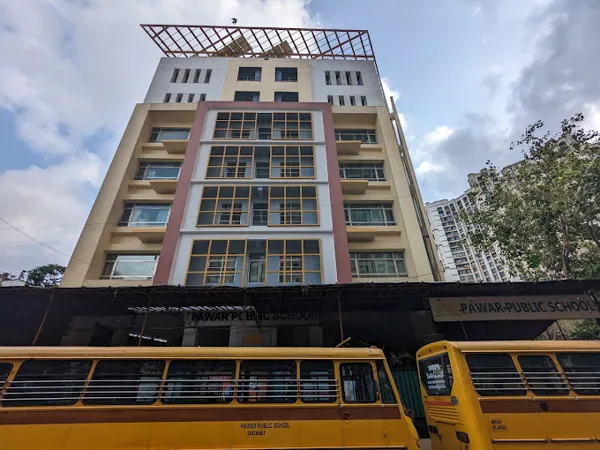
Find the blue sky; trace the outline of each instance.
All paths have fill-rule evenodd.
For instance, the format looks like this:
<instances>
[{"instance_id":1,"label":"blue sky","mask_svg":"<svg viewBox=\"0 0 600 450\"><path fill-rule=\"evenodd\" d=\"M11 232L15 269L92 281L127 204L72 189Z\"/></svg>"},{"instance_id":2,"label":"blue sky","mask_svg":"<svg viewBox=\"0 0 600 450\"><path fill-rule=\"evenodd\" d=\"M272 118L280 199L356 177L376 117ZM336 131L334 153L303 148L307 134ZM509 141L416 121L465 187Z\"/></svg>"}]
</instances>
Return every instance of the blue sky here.
<instances>
[{"instance_id":1,"label":"blue sky","mask_svg":"<svg viewBox=\"0 0 600 450\"><path fill-rule=\"evenodd\" d=\"M381 0L366 3L362 0L176 0L30 0L23 2L0 0L0 125L0 216L16 227L19 232L0 221L0 271L16 272L49 262L66 264L134 105L142 100L161 54L139 27L139 23L227 24L236 16L240 25L327 27L369 29L380 71L389 92L395 95L425 201L457 196L467 187L466 175L483 167L489 158L501 166L517 160L519 155L509 150L510 141L518 137L527 125L541 118L555 128L560 120L580 111L586 114L588 127L600 128L600 64L596 61L600 48L600 2L593 0Z\"/></svg>"}]
</instances>

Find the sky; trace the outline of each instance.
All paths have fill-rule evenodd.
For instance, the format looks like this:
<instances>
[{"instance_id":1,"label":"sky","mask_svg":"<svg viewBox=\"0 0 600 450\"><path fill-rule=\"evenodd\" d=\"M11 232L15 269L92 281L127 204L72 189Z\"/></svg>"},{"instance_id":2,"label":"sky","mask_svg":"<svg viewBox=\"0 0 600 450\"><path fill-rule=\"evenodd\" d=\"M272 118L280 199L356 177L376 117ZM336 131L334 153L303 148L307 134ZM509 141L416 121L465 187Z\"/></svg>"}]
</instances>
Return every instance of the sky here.
<instances>
[{"instance_id":1,"label":"sky","mask_svg":"<svg viewBox=\"0 0 600 450\"><path fill-rule=\"evenodd\" d=\"M600 1L589 0L299 0L0 0L0 221L0 272L16 273L48 262L66 265L136 102L142 101L162 53L138 25L142 23L227 25L236 16L239 26L327 27L369 30L386 92L395 98L425 201L457 197L467 188L467 174L482 169L489 159L500 167L518 160L521 154L510 150L510 142L518 138L528 124L541 120L555 130L562 119L583 111L588 128L600 128Z\"/></svg>"}]
</instances>

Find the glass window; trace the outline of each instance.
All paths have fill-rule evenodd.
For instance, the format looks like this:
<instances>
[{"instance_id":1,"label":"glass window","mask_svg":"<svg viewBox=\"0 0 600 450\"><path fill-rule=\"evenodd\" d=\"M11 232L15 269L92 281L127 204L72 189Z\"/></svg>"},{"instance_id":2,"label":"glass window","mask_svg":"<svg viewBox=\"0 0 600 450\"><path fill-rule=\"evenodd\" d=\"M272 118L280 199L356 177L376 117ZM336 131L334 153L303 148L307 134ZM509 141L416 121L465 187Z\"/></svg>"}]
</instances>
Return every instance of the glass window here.
<instances>
[{"instance_id":1,"label":"glass window","mask_svg":"<svg viewBox=\"0 0 600 450\"><path fill-rule=\"evenodd\" d=\"M311 226L318 225L318 218L317 194L315 186L271 186L269 189L269 225L275 226L288 225L302 226L305 225Z\"/></svg>"},{"instance_id":2,"label":"glass window","mask_svg":"<svg viewBox=\"0 0 600 450\"><path fill-rule=\"evenodd\" d=\"M404 257L402 252L352 252L350 255L351 268L353 277L362 278L393 277L408 276L405 264Z\"/></svg>"},{"instance_id":3,"label":"glass window","mask_svg":"<svg viewBox=\"0 0 600 450\"><path fill-rule=\"evenodd\" d=\"M196 69L194 74L193 83L199 83L200 73L201 75L201 69Z\"/></svg>"},{"instance_id":4,"label":"glass window","mask_svg":"<svg viewBox=\"0 0 600 450\"><path fill-rule=\"evenodd\" d=\"M130 254L108 254L101 277L101 279L151 279L154 275L158 259L158 255Z\"/></svg>"},{"instance_id":5,"label":"glass window","mask_svg":"<svg viewBox=\"0 0 600 450\"><path fill-rule=\"evenodd\" d=\"M392 226L396 224L391 203L383 203L379 204L345 203L344 208L346 224L348 226Z\"/></svg>"},{"instance_id":6,"label":"glass window","mask_svg":"<svg viewBox=\"0 0 600 450\"><path fill-rule=\"evenodd\" d=\"M252 204L252 226L268 226L268 203L257 202Z\"/></svg>"},{"instance_id":7,"label":"glass window","mask_svg":"<svg viewBox=\"0 0 600 450\"><path fill-rule=\"evenodd\" d=\"M165 365L165 361L159 360L114 359L112 360L100 360L97 364L84 396L83 403L90 405L146 405L153 404L156 400L161 383Z\"/></svg>"},{"instance_id":8,"label":"glass window","mask_svg":"<svg viewBox=\"0 0 600 450\"><path fill-rule=\"evenodd\" d=\"M290 240L267 240L267 284L271 285L284 284L282 285L297 284L321 284L321 276L320 246L318 240L305 240L294 239Z\"/></svg>"},{"instance_id":9,"label":"glass window","mask_svg":"<svg viewBox=\"0 0 600 450\"><path fill-rule=\"evenodd\" d=\"M351 73L350 71L346 71L345 74L346 83L347 85L351 85L353 84L352 81Z\"/></svg>"},{"instance_id":10,"label":"glass window","mask_svg":"<svg viewBox=\"0 0 600 450\"><path fill-rule=\"evenodd\" d=\"M295 403L297 396L296 361L290 361L281 360L273 361L257 361L242 361L240 365L240 372L238 386L237 398L240 403L246 403L250 404L261 403Z\"/></svg>"},{"instance_id":11,"label":"glass window","mask_svg":"<svg viewBox=\"0 0 600 450\"><path fill-rule=\"evenodd\" d=\"M261 67L240 67L238 70L238 74L237 81L261 81Z\"/></svg>"},{"instance_id":12,"label":"glass window","mask_svg":"<svg viewBox=\"0 0 600 450\"><path fill-rule=\"evenodd\" d=\"M583 352L577 353L557 353L557 358L573 390L580 395L600 395L600 353Z\"/></svg>"},{"instance_id":13,"label":"glass window","mask_svg":"<svg viewBox=\"0 0 600 450\"><path fill-rule=\"evenodd\" d=\"M338 85L342 85L341 72L339 71L335 71L335 84Z\"/></svg>"},{"instance_id":14,"label":"glass window","mask_svg":"<svg viewBox=\"0 0 600 450\"><path fill-rule=\"evenodd\" d=\"M148 204L126 203L124 207L123 213L119 221L118 225L128 227L164 227L167 223L171 206L170 204Z\"/></svg>"},{"instance_id":15,"label":"glass window","mask_svg":"<svg viewBox=\"0 0 600 450\"><path fill-rule=\"evenodd\" d=\"M229 226L248 225L248 214L250 202L250 187L246 186L228 186L222 185L213 187L204 187L197 222L197 226Z\"/></svg>"},{"instance_id":16,"label":"glass window","mask_svg":"<svg viewBox=\"0 0 600 450\"><path fill-rule=\"evenodd\" d=\"M275 81L297 82L298 80L297 68L293 67L286 68L276 67L275 70Z\"/></svg>"},{"instance_id":17,"label":"glass window","mask_svg":"<svg viewBox=\"0 0 600 450\"><path fill-rule=\"evenodd\" d=\"M340 179L363 179L371 181L384 181L386 180L384 172L383 163L340 163L339 165Z\"/></svg>"},{"instance_id":18,"label":"glass window","mask_svg":"<svg viewBox=\"0 0 600 450\"><path fill-rule=\"evenodd\" d=\"M28 406L68 406L73 405L78 401L85 384L89 372L92 366L92 360L26 360L20 366L16 374L4 393L1 404L6 407Z\"/></svg>"},{"instance_id":19,"label":"glass window","mask_svg":"<svg viewBox=\"0 0 600 450\"><path fill-rule=\"evenodd\" d=\"M205 76L204 83L209 83L211 78L212 73L212 69L207 69L206 72Z\"/></svg>"},{"instance_id":20,"label":"glass window","mask_svg":"<svg viewBox=\"0 0 600 450\"><path fill-rule=\"evenodd\" d=\"M343 95L340 95L338 96L339 106L345 106L345 99Z\"/></svg>"},{"instance_id":21,"label":"glass window","mask_svg":"<svg viewBox=\"0 0 600 450\"><path fill-rule=\"evenodd\" d=\"M340 365L340 371L342 387L343 399L345 403L375 403L377 399L375 387L375 382L371 365L368 363L344 363Z\"/></svg>"},{"instance_id":22,"label":"glass window","mask_svg":"<svg viewBox=\"0 0 600 450\"><path fill-rule=\"evenodd\" d=\"M428 395L437 396L450 396L453 382L452 372L447 353L423 359L419 361L419 367L421 382Z\"/></svg>"},{"instance_id":23,"label":"glass window","mask_svg":"<svg viewBox=\"0 0 600 450\"><path fill-rule=\"evenodd\" d=\"M384 362L381 360L377 360L376 365L378 376L380 389L383 403L394 404L398 404L392 385L388 376Z\"/></svg>"},{"instance_id":24,"label":"glass window","mask_svg":"<svg viewBox=\"0 0 600 450\"><path fill-rule=\"evenodd\" d=\"M274 97L275 102L298 102L299 100L299 96L298 92L275 92Z\"/></svg>"},{"instance_id":25,"label":"glass window","mask_svg":"<svg viewBox=\"0 0 600 450\"><path fill-rule=\"evenodd\" d=\"M182 93L178 93L177 95L176 93L176 101L177 103L181 103L183 99L183 95Z\"/></svg>"},{"instance_id":26,"label":"glass window","mask_svg":"<svg viewBox=\"0 0 600 450\"><path fill-rule=\"evenodd\" d=\"M193 244L191 257L186 280L186 285L222 285L226 284L241 285L246 251L246 241L242 240L196 240Z\"/></svg>"},{"instance_id":27,"label":"glass window","mask_svg":"<svg viewBox=\"0 0 600 450\"><path fill-rule=\"evenodd\" d=\"M376 131L373 129L335 129L336 140L341 141L360 141L367 144L377 144L377 140Z\"/></svg>"},{"instance_id":28,"label":"glass window","mask_svg":"<svg viewBox=\"0 0 600 450\"><path fill-rule=\"evenodd\" d=\"M187 83L189 79L190 73L190 69L185 69L184 72L184 74L181 82L183 83Z\"/></svg>"},{"instance_id":29,"label":"glass window","mask_svg":"<svg viewBox=\"0 0 600 450\"><path fill-rule=\"evenodd\" d=\"M355 96L349 96L350 104L352 106L356 106L356 100Z\"/></svg>"},{"instance_id":30,"label":"glass window","mask_svg":"<svg viewBox=\"0 0 600 450\"><path fill-rule=\"evenodd\" d=\"M310 178L315 176L314 151L314 147L310 146L281 146L281 147L271 147L270 174L270 178Z\"/></svg>"},{"instance_id":31,"label":"glass window","mask_svg":"<svg viewBox=\"0 0 600 450\"><path fill-rule=\"evenodd\" d=\"M556 395L568 395L568 389L564 380L558 371L554 363L550 357L546 355L521 355L517 357L527 383L532 392L537 395L553 396Z\"/></svg>"},{"instance_id":32,"label":"glass window","mask_svg":"<svg viewBox=\"0 0 600 450\"><path fill-rule=\"evenodd\" d=\"M300 394L302 402L307 403L334 403L337 399L337 383L334 373L334 365L332 361L302 361L300 364Z\"/></svg>"},{"instance_id":33,"label":"glass window","mask_svg":"<svg viewBox=\"0 0 600 450\"><path fill-rule=\"evenodd\" d=\"M0 362L0 391L2 390L3 384L7 379L12 369L12 364L10 363L6 363Z\"/></svg>"},{"instance_id":34,"label":"glass window","mask_svg":"<svg viewBox=\"0 0 600 450\"><path fill-rule=\"evenodd\" d=\"M325 71L325 77L326 85L331 85L331 75L330 71Z\"/></svg>"},{"instance_id":35,"label":"glass window","mask_svg":"<svg viewBox=\"0 0 600 450\"><path fill-rule=\"evenodd\" d=\"M169 365L167 376L163 389L162 402L169 404L220 404L232 402L235 383L235 376L236 362L224 360L173 360Z\"/></svg>"},{"instance_id":36,"label":"glass window","mask_svg":"<svg viewBox=\"0 0 600 450\"><path fill-rule=\"evenodd\" d=\"M168 93L166 95L165 93L164 101L162 102L166 103L169 103L171 99L171 95L172 94Z\"/></svg>"},{"instance_id":37,"label":"glass window","mask_svg":"<svg viewBox=\"0 0 600 450\"><path fill-rule=\"evenodd\" d=\"M149 142L159 142L171 140L188 140L189 136L190 130L189 128L152 128L150 137Z\"/></svg>"},{"instance_id":38,"label":"glass window","mask_svg":"<svg viewBox=\"0 0 600 450\"><path fill-rule=\"evenodd\" d=\"M176 180L178 179L181 167L181 163L173 163L153 162L141 161L139 164L135 177L136 180Z\"/></svg>"},{"instance_id":39,"label":"glass window","mask_svg":"<svg viewBox=\"0 0 600 450\"><path fill-rule=\"evenodd\" d=\"M466 358L474 388L479 395L486 396L517 396L526 394L525 386L510 355L498 353L491 353L489 354L467 354Z\"/></svg>"},{"instance_id":40,"label":"glass window","mask_svg":"<svg viewBox=\"0 0 600 450\"><path fill-rule=\"evenodd\" d=\"M179 75L180 70L178 69L174 69L172 75L171 79L171 83L176 83Z\"/></svg>"},{"instance_id":41,"label":"glass window","mask_svg":"<svg viewBox=\"0 0 600 450\"><path fill-rule=\"evenodd\" d=\"M254 158L255 147L249 146L212 146L211 149L207 169L206 178L252 178L251 170Z\"/></svg>"},{"instance_id":42,"label":"glass window","mask_svg":"<svg viewBox=\"0 0 600 450\"><path fill-rule=\"evenodd\" d=\"M364 96L359 97L361 98L361 105L364 106L368 106L367 99L367 98L368 97Z\"/></svg>"},{"instance_id":43,"label":"glass window","mask_svg":"<svg viewBox=\"0 0 600 450\"><path fill-rule=\"evenodd\" d=\"M217 114L217 119L213 137L216 139L254 139L256 135L260 140L281 139L312 139L313 135L312 128L312 117L311 113L257 113L251 113L221 112Z\"/></svg>"},{"instance_id":44,"label":"glass window","mask_svg":"<svg viewBox=\"0 0 600 450\"><path fill-rule=\"evenodd\" d=\"M234 101L247 102L258 102L260 97L260 92L256 91L236 91L234 95Z\"/></svg>"},{"instance_id":45,"label":"glass window","mask_svg":"<svg viewBox=\"0 0 600 450\"><path fill-rule=\"evenodd\" d=\"M356 72L355 72L358 86L359 85L363 85L363 81L361 72L359 71L358 71Z\"/></svg>"},{"instance_id":46,"label":"glass window","mask_svg":"<svg viewBox=\"0 0 600 450\"><path fill-rule=\"evenodd\" d=\"M334 100L332 95L327 95L327 102L332 105L334 104Z\"/></svg>"},{"instance_id":47,"label":"glass window","mask_svg":"<svg viewBox=\"0 0 600 450\"><path fill-rule=\"evenodd\" d=\"M194 102L194 95L195 94L192 93L188 94L188 100L186 101L190 102Z\"/></svg>"}]
</instances>

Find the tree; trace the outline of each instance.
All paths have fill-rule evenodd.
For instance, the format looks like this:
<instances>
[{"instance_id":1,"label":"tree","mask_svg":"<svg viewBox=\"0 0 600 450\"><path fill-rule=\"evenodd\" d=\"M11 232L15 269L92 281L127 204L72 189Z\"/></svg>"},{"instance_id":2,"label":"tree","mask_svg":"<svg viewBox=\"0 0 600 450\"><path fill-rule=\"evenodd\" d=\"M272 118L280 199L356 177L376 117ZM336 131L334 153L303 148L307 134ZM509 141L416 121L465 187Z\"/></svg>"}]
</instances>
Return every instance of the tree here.
<instances>
[{"instance_id":1,"label":"tree","mask_svg":"<svg viewBox=\"0 0 600 450\"><path fill-rule=\"evenodd\" d=\"M55 264L49 264L34 268L26 273L26 283L31 286L48 287L57 286L62 279L66 267Z\"/></svg>"},{"instance_id":2,"label":"tree","mask_svg":"<svg viewBox=\"0 0 600 450\"><path fill-rule=\"evenodd\" d=\"M585 340L600 340L600 325L597 321L589 319L578 321L578 322L574 327L570 334L570 339Z\"/></svg>"},{"instance_id":3,"label":"tree","mask_svg":"<svg viewBox=\"0 0 600 450\"><path fill-rule=\"evenodd\" d=\"M474 245L480 249L491 248L497 244L512 274L526 280L579 279L600 277L600 134L594 131L586 131L581 128L583 114L579 114L561 123L561 132L554 134L548 132L538 137L543 124L540 120L527 128L521 139L511 145L511 149L524 146L524 160L504 169L498 179L481 183L482 188L473 192L474 201L479 205L475 212L464 216L470 228L469 236ZM484 172L484 177L497 173L497 168L488 162L490 170Z\"/></svg>"}]
</instances>

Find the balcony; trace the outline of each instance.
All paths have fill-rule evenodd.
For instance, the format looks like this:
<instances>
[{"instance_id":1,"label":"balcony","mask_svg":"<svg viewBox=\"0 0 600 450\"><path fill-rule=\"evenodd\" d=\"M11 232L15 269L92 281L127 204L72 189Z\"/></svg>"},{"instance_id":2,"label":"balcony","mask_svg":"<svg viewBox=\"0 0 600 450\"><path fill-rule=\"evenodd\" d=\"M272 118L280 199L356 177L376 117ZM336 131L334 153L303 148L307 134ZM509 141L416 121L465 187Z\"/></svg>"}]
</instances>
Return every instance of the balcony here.
<instances>
[{"instance_id":1,"label":"balcony","mask_svg":"<svg viewBox=\"0 0 600 450\"><path fill-rule=\"evenodd\" d=\"M373 242L376 236L395 235L401 235L401 230L399 226L347 226L346 229L349 242Z\"/></svg>"},{"instance_id":2,"label":"balcony","mask_svg":"<svg viewBox=\"0 0 600 450\"><path fill-rule=\"evenodd\" d=\"M336 141L337 154L343 156L354 155L358 155L360 151L362 143L360 140L349 141L348 139L343 141Z\"/></svg>"},{"instance_id":3,"label":"balcony","mask_svg":"<svg viewBox=\"0 0 600 450\"><path fill-rule=\"evenodd\" d=\"M166 227L116 227L111 234L121 236L133 236L138 238L140 242L147 244L162 243L165 233Z\"/></svg>"},{"instance_id":4,"label":"balcony","mask_svg":"<svg viewBox=\"0 0 600 450\"><path fill-rule=\"evenodd\" d=\"M370 183L368 180L360 179L342 179L341 182L342 189L342 193L348 195L361 195L365 194L366 190Z\"/></svg>"},{"instance_id":5,"label":"balcony","mask_svg":"<svg viewBox=\"0 0 600 450\"><path fill-rule=\"evenodd\" d=\"M159 150L163 150L170 155L184 155L187 147L188 140L164 140L160 142L149 142L142 144L143 152L149 152Z\"/></svg>"},{"instance_id":6,"label":"balcony","mask_svg":"<svg viewBox=\"0 0 600 450\"><path fill-rule=\"evenodd\" d=\"M153 190L158 194L174 194L177 186L178 180L172 179L174 180L168 180L149 180L149 183Z\"/></svg>"}]
</instances>

